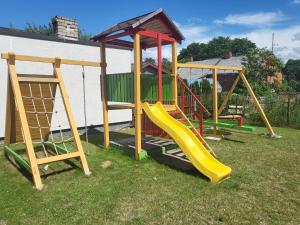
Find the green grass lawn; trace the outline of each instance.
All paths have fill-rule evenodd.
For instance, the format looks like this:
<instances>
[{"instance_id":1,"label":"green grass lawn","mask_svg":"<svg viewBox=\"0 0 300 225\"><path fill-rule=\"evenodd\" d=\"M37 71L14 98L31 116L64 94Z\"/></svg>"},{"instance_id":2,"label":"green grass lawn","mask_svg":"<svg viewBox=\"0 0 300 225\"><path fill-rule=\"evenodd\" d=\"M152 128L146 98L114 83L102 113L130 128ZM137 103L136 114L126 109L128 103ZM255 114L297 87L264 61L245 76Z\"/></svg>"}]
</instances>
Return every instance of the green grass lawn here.
<instances>
[{"instance_id":1,"label":"green grass lawn","mask_svg":"<svg viewBox=\"0 0 300 225\"><path fill-rule=\"evenodd\" d=\"M45 189L41 192L34 190L29 180L24 176L0 153L0 225L7 224L133 224L269 224L300 224L300 156L300 130L281 128L275 129L276 133L282 135L283 139L272 139L261 134L266 131L259 127L255 133L247 133L240 131L227 135L225 140L218 142L209 142L217 154L220 161L232 168L233 172L231 178L217 185L212 184L202 177L171 168L158 162L152 158L142 161L134 161L131 152L114 148L106 152L97 146L102 143L102 137L96 136L91 136L91 143L88 147L92 153L87 157L92 174L90 177L84 177L80 169L75 169L55 174L44 179ZM109 169L102 169L101 164L104 160L109 160L113 163Z\"/></svg>"}]
</instances>

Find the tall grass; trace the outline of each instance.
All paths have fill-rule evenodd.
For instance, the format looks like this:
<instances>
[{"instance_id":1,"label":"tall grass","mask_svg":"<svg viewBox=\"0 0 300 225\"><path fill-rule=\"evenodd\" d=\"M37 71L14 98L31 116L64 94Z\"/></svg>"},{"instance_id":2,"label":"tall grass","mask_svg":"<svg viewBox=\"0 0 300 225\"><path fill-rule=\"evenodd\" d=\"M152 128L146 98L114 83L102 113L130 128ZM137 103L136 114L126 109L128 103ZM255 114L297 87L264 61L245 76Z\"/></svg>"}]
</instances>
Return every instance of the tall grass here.
<instances>
[{"instance_id":1,"label":"tall grass","mask_svg":"<svg viewBox=\"0 0 300 225\"><path fill-rule=\"evenodd\" d=\"M300 128L300 98L295 95L290 96L290 102L287 95L280 94L276 93L268 93L263 96L258 98L271 124L277 126ZM263 124L259 114L254 105L252 100L249 96L240 94L235 96L232 96L228 103L227 107L224 111L225 114L228 114L228 105L236 105L243 106L243 114L245 118L248 123L258 125ZM213 102L212 95L202 95L201 99L204 105L211 111L213 107ZM219 107L227 93L219 93L219 103Z\"/></svg>"}]
</instances>

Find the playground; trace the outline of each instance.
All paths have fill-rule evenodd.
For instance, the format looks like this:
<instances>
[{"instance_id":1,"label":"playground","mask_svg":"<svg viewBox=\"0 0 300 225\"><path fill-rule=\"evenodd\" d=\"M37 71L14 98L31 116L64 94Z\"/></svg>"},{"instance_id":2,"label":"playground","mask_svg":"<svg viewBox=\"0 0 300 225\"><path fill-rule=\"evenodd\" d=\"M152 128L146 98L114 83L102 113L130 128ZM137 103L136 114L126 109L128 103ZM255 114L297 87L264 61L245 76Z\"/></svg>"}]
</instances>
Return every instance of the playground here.
<instances>
[{"instance_id":1,"label":"playground","mask_svg":"<svg viewBox=\"0 0 300 225\"><path fill-rule=\"evenodd\" d=\"M299 201L295 198L299 191L299 139L300 131L295 129L275 128L276 132L279 132L287 138L274 140L261 135L265 129L257 128L256 132L249 134L234 131L227 139L217 142L209 141L219 158L224 161L234 169L231 178L215 186L196 173L189 173L172 168L167 164L160 163L153 157L147 160L139 161L134 161L132 151L113 147L107 152L97 146L103 143L103 133L100 140L98 134L90 136L90 143L89 147L91 154L86 158L93 174L90 178L82 176L81 170L75 169L50 176L44 180L46 187L42 192L34 191L25 176L20 176L19 172L6 160L2 151L0 158L0 202L2 202L0 210L0 224L127 224L159 224L163 219L165 224L271 224L275 223L284 224L299 224L297 213L299 209ZM123 137L122 133L131 133L123 130L122 132L111 132L114 140ZM107 160L112 162L111 168L103 169L100 165Z\"/></svg>"},{"instance_id":2,"label":"playground","mask_svg":"<svg viewBox=\"0 0 300 225\"><path fill-rule=\"evenodd\" d=\"M12 52L2 53L1 58L7 62L7 82L5 136L0 157L0 200L5 203L0 206L0 224L133 224L189 224L272 224L279 221L283 224L297 224L299 203L295 196L299 191L298 151L300 131L286 128L273 128L262 105L247 79L244 67L185 63L177 62L177 46L184 40L184 36L162 9L154 11L122 22L101 32L91 39L99 45L100 61L94 61L16 54ZM64 70L74 67L82 69L84 97L84 134L78 129L65 83ZM102 121L100 129L87 125L85 81L85 70L92 67L99 70L99 90ZM212 107L209 111L178 73L181 67L191 71L208 70L212 73ZM111 45L132 49L134 72L122 73L108 73L107 47ZM241 107L230 108L228 104L238 84L242 84L254 109L261 121L260 125L255 127L245 123ZM143 53L149 48L157 50L157 74L142 74ZM117 129L110 124L110 112L123 113L119 110L132 111L132 122L130 126ZM25 74L19 69L20 62L49 65L53 70L52 74ZM237 75L221 100L218 88L219 71L232 71ZM162 49L168 45L172 58L170 74L162 74ZM68 129L63 129L62 116L67 123Z\"/></svg>"}]
</instances>

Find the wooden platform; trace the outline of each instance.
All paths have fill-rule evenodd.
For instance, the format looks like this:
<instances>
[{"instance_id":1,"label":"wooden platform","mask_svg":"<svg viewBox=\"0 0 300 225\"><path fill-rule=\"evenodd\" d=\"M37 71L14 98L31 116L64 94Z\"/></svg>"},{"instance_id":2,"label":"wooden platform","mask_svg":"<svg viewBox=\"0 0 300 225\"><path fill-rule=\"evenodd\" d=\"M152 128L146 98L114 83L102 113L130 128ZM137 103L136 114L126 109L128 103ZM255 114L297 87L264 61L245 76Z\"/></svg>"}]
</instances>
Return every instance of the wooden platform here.
<instances>
[{"instance_id":1,"label":"wooden platform","mask_svg":"<svg viewBox=\"0 0 300 225\"><path fill-rule=\"evenodd\" d=\"M108 104L107 106L109 111L110 110L114 110L129 109L133 109L135 108L135 104L131 103L125 103L123 104ZM164 109L167 111L174 111L176 110L176 106L174 105L164 105ZM154 104L149 104L152 105Z\"/></svg>"}]
</instances>

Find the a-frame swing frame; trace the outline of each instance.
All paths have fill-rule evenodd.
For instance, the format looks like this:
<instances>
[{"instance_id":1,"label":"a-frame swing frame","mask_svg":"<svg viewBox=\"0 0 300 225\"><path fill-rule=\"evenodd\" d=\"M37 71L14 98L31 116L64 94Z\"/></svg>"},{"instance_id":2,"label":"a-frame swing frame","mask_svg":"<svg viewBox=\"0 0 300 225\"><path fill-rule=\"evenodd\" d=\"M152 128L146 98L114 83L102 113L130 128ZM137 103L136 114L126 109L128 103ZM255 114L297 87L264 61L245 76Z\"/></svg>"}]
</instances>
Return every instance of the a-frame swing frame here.
<instances>
[{"instance_id":1,"label":"a-frame swing frame","mask_svg":"<svg viewBox=\"0 0 300 225\"><path fill-rule=\"evenodd\" d=\"M177 63L178 68L183 68L206 69L211 69L213 73L212 80L213 78L213 112L214 130L217 131L218 121L218 116L222 113L226 106L229 100L232 95L235 88L241 79L248 93L252 99L255 106L260 115L260 116L264 123L267 129L270 136L276 138L282 137L276 134L275 134L273 129L267 117L264 112L264 111L250 85L244 73L245 69L242 67L225 66L213 65L190 64ZM237 71L238 75L234 81L230 89L224 99L220 107L218 109L218 93L217 95L218 89L217 85L218 79L218 70L228 70Z\"/></svg>"},{"instance_id":2,"label":"a-frame swing frame","mask_svg":"<svg viewBox=\"0 0 300 225\"><path fill-rule=\"evenodd\" d=\"M41 190L43 186L40 173L39 166L40 165L62 160L77 158L80 160L84 174L88 176L90 172L80 139L79 133L71 110L71 106L68 98L60 66L62 64L76 65L97 67L101 67L101 62L93 62L72 60L56 58L36 57L32 56L18 55L11 53L2 54L2 59L6 59L8 67L7 96L6 124L5 131L5 145L4 149L9 153L32 174L34 184L37 190ZM35 152L24 104L22 97L20 85L20 81L30 82L47 83L56 84L59 88L72 134L73 134L75 145L78 151L72 152L63 152L63 154L41 158L37 158ZM22 78L18 77L16 70L16 61L24 61L50 63L53 65L53 77L49 78L36 77ZM12 115L16 112L17 113L20 123L26 148L26 152L28 157L28 162L8 147L12 142L12 136L15 135L16 130L12 128L13 119Z\"/></svg>"},{"instance_id":3,"label":"a-frame swing frame","mask_svg":"<svg viewBox=\"0 0 300 225\"><path fill-rule=\"evenodd\" d=\"M250 85L245 75L244 74L244 70L240 70L238 75L234 81L230 89L224 99L222 103L217 112L217 115L220 115L222 113L226 106L233 93L233 92L237 85L240 80L242 81L248 93L252 99L254 104L262 119L267 129L270 136L275 138L279 138L280 136L274 133L274 131L264 111Z\"/></svg>"}]
</instances>

